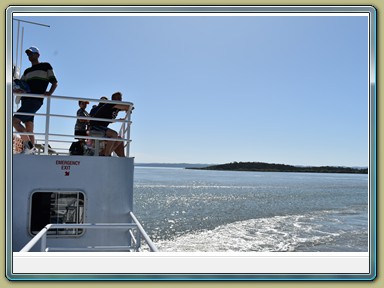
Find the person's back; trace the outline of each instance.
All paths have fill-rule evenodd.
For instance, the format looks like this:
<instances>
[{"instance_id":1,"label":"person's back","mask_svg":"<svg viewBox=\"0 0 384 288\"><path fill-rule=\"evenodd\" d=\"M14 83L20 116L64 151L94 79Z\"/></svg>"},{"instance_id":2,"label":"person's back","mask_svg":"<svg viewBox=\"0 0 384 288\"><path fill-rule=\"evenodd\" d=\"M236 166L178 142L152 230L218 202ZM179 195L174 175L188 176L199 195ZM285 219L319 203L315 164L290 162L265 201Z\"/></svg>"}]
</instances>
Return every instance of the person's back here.
<instances>
[{"instance_id":1,"label":"person's back","mask_svg":"<svg viewBox=\"0 0 384 288\"><path fill-rule=\"evenodd\" d=\"M96 112L106 103L99 103L98 105L94 105L92 109L91 109L89 114L91 117L95 117ZM99 99L103 100L108 100L107 97L104 96Z\"/></svg>"},{"instance_id":2,"label":"person's back","mask_svg":"<svg viewBox=\"0 0 384 288\"><path fill-rule=\"evenodd\" d=\"M99 108L100 108L101 104L97 105L94 105L90 111L89 114L91 117L95 117L94 116Z\"/></svg>"},{"instance_id":3,"label":"person's back","mask_svg":"<svg viewBox=\"0 0 384 288\"><path fill-rule=\"evenodd\" d=\"M119 109L115 108L115 104L107 103L105 103L99 108L93 116L95 118L112 119L110 120L115 119L119 111ZM97 126L101 126L106 127L113 121L107 121L91 120L90 122L90 126L92 127Z\"/></svg>"}]
</instances>

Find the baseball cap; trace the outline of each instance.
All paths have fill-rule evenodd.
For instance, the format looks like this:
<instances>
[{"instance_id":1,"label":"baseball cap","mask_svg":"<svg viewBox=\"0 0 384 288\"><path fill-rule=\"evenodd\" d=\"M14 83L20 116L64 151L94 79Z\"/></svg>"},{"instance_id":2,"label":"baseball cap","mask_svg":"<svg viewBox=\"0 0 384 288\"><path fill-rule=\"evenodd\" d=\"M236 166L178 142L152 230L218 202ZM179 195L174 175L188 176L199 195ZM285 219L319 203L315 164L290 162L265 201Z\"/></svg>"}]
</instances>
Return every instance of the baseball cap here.
<instances>
[{"instance_id":1,"label":"baseball cap","mask_svg":"<svg viewBox=\"0 0 384 288\"><path fill-rule=\"evenodd\" d=\"M79 100L78 102L79 106L82 102L83 103L89 104L89 101L87 101Z\"/></svg>"},{"instance_id":2,"label":"baseball cap","mask_svg":"<svg viewBox=\"0 0 384 288\"><path fill-rule=\"evenodd\" d=\"M27 53L29 52L36 53L40 55L39 49L36 47L32 46L26 50L25 53L29 54Z\"/></svg>"}]
</instances>

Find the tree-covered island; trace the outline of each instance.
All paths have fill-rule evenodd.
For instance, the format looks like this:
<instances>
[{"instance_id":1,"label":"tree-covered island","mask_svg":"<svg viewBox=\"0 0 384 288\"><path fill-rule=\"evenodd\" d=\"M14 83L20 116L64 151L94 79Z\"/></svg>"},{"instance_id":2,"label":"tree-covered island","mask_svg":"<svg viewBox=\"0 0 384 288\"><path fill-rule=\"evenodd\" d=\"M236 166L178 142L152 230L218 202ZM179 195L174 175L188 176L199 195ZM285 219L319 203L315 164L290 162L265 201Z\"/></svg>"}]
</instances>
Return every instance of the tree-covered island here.
<instances>
[{"instance_id":1,"label":"tree-covered island","mask_svg":"<svg viewBox=\"0 0 384 288\"><path fill-rule=\"evenodd\" d=\"M368 168L355 168L347 167L325 166L321 166L317 167L313 166L295 166L283 164L274 164L259 162L234 162L225 164L217 165L213 165L205 167L189 167L185 169L211 170L216 170L239 171L248 171L271 172L290 172L313 173L345 173L364 174L368 174Z\"/></svg>"}]
</instances>

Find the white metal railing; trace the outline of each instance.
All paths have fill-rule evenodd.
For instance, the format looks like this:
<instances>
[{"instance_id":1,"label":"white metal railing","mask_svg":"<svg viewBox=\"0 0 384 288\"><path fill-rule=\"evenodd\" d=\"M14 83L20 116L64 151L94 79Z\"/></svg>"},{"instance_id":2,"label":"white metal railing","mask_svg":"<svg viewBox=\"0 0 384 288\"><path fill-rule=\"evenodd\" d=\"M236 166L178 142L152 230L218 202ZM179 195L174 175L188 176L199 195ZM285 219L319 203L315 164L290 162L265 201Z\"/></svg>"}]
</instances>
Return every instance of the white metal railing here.
<instances>
[{"instance_id":1,"label":"white metal railing","mask_svg":"<svg viewBox=\"0 0 384 288\"><path fill-rule=\"evenodd\" d=\"M49 149L48 143L72 143L74 138L80 139L104 141L120 141L124 143L125 152L125 156L129 158L130 148L130 135L131 115L133 108L133 103L122 101L106 100L78 97L61 96L55 95L48 96L37 94L25 94L13 93L14 98L19 97L24 97L45 98L46 105L46 109L45 113L35 113L13 112L13 115L28 115L38 117L45 117L44 132L36 132L32 133L26 132L18 132L14 130L13 134L20 135L33 135L40 138L36 138L36 141L41 141L44 145L43 154L48 155ZM52 118L59 118L89 120L117 123L121 123L121 127L118 133L120 138L113 138L89 136L74 135L74 133L69 134L63 133L50 133L50 127ZM82 117L71 114L55 114L51 113L52 107L54 107L54 102L60 100L74 101L74 111L78 110L78 100L84 101L100 103L123 104L127 105L129 108L124 117L120 119L110 119L90 117ZM67 148L59 147L52 147L52 149L57 151L62 150L66 150L67 155L69 146Z\"/></svg>"},{"instance_id":2,"label":"white metal railing","mask_svg":"<svg viewBox=\"0 0 384 288\"><path fill-rule=\"evenodd\" d=\"M145 241L148 245L150 249L151 252L158 252L158 250L157 248L151 240L138 220L135 216L131 210L129 213L132 219L137 226L138 230L140 231L140 235L143 236L143 237Z\"/></svg>"},{"instance_id":3,"label":"white metal railing","mask_svg":"<svg viewBox=\"0 0 384 288\"><path fill-rule=\"evenodd\" d=\"M41 244L40 252L59 251L128 251L137 252L141 251L141 240L143 237L151 252L158 252L157 248L146 233L141 225L131 211L130 214L134 222L135 223L108 223L104 224L100 223L90 224L48 224L23 247L19 252L29 252L40 240ZM58 247L52 248L47 248L47 232L51 229L124 229L128 230L131 237L131 242L126 246L102 246L86 247L62 248Z\"/></svg>"}]
</instances>

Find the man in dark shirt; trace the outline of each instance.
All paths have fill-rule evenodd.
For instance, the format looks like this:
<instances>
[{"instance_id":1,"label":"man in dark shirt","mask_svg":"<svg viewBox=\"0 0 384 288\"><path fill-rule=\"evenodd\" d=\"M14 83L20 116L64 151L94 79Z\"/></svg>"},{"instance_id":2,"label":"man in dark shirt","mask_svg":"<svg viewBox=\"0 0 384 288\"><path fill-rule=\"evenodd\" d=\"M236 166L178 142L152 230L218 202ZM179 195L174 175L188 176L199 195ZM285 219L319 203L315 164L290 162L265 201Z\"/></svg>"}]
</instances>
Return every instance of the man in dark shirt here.
<instances>
[{"instance_id":1,"label":"man in dark shirt","mask_svg":"<svg viewBox=\"0 0 384 288\"><path fill-rule=\"evenodd\" d=\"M42 94L48 96L52 95L58 85L58 83L52 67L48 62L39 62L40 53L38 48L34 47L30 47L25 51L32 66L26 69L20 81L25 81L28 85L31 94ZM13 126L17 132L24 132L33 133L34 127L33 120L34 122L34 116L26 115L20 115L16 114L13 118ZM21 106L17 112L26 113L35 113L39 110L43 103L44 98L27 97L25 96L21 98ZM23 142L23 153L28 154L34 153L35 147L34 149L35 140L34 135L21 135ZM14 93L25 93L24 90L15 89ZM50 82L52 84L48 92L47 89Z\"/></svg>"},{"instance_id":2,"label":"man in dark shirt","mask_svg":"<svg viewBox=\"0 0 384 288\"><path fill-rule=\"evenodd\" d=\"M119 111L123 110L128 112L130 106L126 104L105 103L105 104L101 106L93 116L96 118L111 119L111 120L116 118ZM90 126L91 126L90 130L103 132L106 137L115 139L119 138L118 133L112 129L108 128L108 125L113 122L111 121L90 120ZM124 146L122 141L106 141L104 152L104 156L110 156L113 151L120 157L124 157ZM116 101L122 101L122 94L119 92L115 92L112 96L111 100Z\"/></svg>"},{"instance_id":3,"label":"man in dark shirt","mask_svg":"<svg viewBox=\"0 0 384 288\"><path fill-rule=\"evenodd\" d=\"M98 105L94 105L90 111L89 115L93 117L100 108L100 107L104 105L105 103L100 102ZM108 98L104 96L103 96L99 99L102 100L108 100Z\"/></svg>"}]
</instances>

